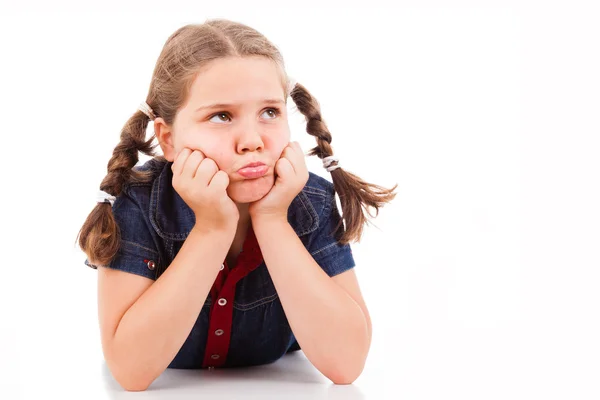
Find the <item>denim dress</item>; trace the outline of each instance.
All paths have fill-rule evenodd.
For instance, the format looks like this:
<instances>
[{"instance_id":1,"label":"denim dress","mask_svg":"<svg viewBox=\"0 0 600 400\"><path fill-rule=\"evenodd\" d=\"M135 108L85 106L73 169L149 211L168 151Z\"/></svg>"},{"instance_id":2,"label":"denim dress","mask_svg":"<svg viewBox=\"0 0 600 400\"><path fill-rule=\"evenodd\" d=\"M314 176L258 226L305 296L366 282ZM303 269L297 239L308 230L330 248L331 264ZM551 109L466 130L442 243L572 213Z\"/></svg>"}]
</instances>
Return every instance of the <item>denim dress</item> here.
<instances>
[{"instance_id":1,"label":"denim dress","mask_svg":"<svg viewBox=\"0 0 600 400\"><path fill-rule=\"evenodd\" d=\"M225 367L239 367L272 363L288 352L301 350L287 319L267 266L262 256L251 225L235 266L229 266L224 259L219 273L186 340L168 367L186 369ZM114 259L106 267L121 270L154 280L159 279L172 262L195 224L195 214L172 186L172 162L154 158L133 169L153 171L153 179L147 183L133 183L126 185L111 207L121 234L120 247ZM350 244L340 245L333 230L341 220L335 200L333 183L309 171L309 178L305 186L288 207L288 221L309 253L328 276L334 276L355 266ZM93 269L98 268L86 259L85 264Z\"/></svg>"}]
</instances>

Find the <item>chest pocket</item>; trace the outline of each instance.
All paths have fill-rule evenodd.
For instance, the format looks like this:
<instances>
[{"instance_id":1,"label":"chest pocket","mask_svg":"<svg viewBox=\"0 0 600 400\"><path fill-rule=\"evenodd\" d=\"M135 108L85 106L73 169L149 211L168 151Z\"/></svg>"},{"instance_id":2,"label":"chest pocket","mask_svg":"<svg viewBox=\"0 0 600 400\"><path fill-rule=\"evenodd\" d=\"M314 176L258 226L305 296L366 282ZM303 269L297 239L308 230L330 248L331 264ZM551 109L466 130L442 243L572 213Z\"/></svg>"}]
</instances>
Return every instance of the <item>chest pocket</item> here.
<instances>
[{"instance_id":1,"label":"chest pocket","mask_svg":"<svg viewBox=\"0 0 600 400\"><path fill-rule=\"evenodd\" d=\"M278 298L275 287L264 261L253 270L243 277L236 283L235 296L233 308L242 311L247 311L272 302ZM167 251L169 254L169 262L165 264L165 269L170 265L175 256L183 245L183 241L176 241L168 244ZM213 301L209 292L202 308L210 309ZM165 270L160 270L161 275Z\"/></svg>"}]
</instances>

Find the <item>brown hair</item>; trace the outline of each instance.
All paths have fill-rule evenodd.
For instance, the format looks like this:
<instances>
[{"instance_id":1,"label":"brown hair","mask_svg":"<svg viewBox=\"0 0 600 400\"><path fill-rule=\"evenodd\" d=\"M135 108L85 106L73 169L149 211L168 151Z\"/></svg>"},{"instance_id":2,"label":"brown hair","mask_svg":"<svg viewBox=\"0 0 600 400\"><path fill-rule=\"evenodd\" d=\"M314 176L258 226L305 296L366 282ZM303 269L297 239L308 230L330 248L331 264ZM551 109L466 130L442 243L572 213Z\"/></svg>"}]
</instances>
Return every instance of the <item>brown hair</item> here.
<instances>
[{"instance_id":1,"label":"brown hair","mask_svg":"<svg viewBox=\"0 0 600 400\"><path fill-rule=\"evenodd\" d=\"M157 60L146 101L156 116L162 117L168 125L172 124L179 109L186 103L193 81L202 68L215 59L232 56L259 56L266 57L278 65L283 87L287 88L289 83L282 56L277 48L259 32L246 25L223 19L210 19L202 24L189 24L178 29L168 38ZM149 182L154 174L152 170L134 170L140 152L161 161L166 161L165 157L154 153L156 145L152 145L155 133L146 141L146 133L149 117L138 109L125 124L121 131L120 142L115 148L107 166L108 173L100 184L100 189L118 197L127 184L135 182ZM396 196L393 192L397 185L390 189L365 182L355 175L340 168L331 171L334 190L338 193L342 209L342 217L346 224L346 230L339 240L342 244L361 240L363 225L367 222L362 207L373 217L367 207L373 207L377 210ZM118 250L120 239L120 232L113 215L111 203L98 203L88 216L78 234L79 245L88 257L90 264L105 265L111 261ZM302 84L296 84L290 95L300 112L306 117L307 123L306 131L316 138L317 146L309 151L308 155L317 155L320 159L333 155L331 144L331 134L321 116L319 103ZM336 228L337 233L341 227L341 221Z\"/></svg>"}]
</instances>

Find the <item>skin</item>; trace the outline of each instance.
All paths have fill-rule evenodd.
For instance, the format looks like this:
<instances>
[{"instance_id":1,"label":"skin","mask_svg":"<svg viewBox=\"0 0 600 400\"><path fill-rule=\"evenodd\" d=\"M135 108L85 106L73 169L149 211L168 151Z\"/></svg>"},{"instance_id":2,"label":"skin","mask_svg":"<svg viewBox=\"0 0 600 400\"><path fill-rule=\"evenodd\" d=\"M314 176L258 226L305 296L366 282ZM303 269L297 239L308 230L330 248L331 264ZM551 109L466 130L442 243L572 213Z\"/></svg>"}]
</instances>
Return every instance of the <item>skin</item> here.
<instances>
[{"instance_id":1,"label":"skin","mask_svg":"<svg viewBox=\"0 0 600 400\"><path fill-rule=\"evenodd\" d=\"M166 159L172 161L183 148L197 149L215 161L220 170L227 172L230 180L227 192L241 212L233 247L240 247L243 242L246 224L251 220L262 253L293 331L303 351L314 366L335 383L343 384L352 383L363 369L371 341L371 322L353 268L330 278L315 261L287 221L287 211L292 200L303 188L309 177L304 154L298 142L289 143L290 134L284 100L285 92L275 65L269 59L255 58L231 58L215 60L198 76L192 87L189 101L178 113L172 127L167 126L161 118L155 119L155 132ZM262 178L247 180L235 172L250 161L261 161L269 166L267 174ZM216 102L235 103L237 106L193 113L199 106ZM275 106L261 103L264 98L278 98L283 102ZM267 109L277 106L281 114L277 116ZM232 265L236 252L232 252L233 256L228 262ZM215 115L222 112L229 114Z\"/></svg>"},{"instance_id":2,"label":"skin","mask_svg":"<svg viewBox=\"0 0 600 400\"><path fill-rule=\"evenodd\" d=\"M197 76L192 85L188 101L178 112L171 127L160 116L154 120L155 135L167 161L174 161L177 154L184 148L201 151L205 156L214 160L221 171L227 172L230 182L226 192L236 204L240 212L239 226L247 226L250 219L249 205L265 197L274 186L276 179L276 164L290 143L290 132L287 116L285 93L276 64L263 57L229 57L211 61ZM260 161L269 166L265 176L255 179L247 179L235 172L249 162ZM234 105L195 111L200 107L216 103L226 103ZM263 99L278 99L281 103L273 104L263 103Z\"/></svg>"}]
</instances>

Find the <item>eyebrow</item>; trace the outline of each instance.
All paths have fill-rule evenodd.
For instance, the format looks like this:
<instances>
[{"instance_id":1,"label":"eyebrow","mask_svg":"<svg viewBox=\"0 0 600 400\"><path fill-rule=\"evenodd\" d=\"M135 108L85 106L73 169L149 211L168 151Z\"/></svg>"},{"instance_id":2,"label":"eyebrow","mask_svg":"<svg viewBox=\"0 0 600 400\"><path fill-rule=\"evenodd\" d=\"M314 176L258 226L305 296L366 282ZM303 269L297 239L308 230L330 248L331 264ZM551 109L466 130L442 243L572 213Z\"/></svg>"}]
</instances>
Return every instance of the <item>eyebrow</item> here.
<instances>
[{"instance_id":1,"label":"eyebrow","mask_svg":"<svg viewBox=\"0 0 600 400\"><path fill-rule=\"evenodd\" d=\"M236 107L236 104L226 103L214 103L216 104L212 104L198 107L194 112L197 112L202 110L218 108L232 108ZM281 99L263 99L260 104L285 104L285 102Z\"/></svg>"}]
</instances>

